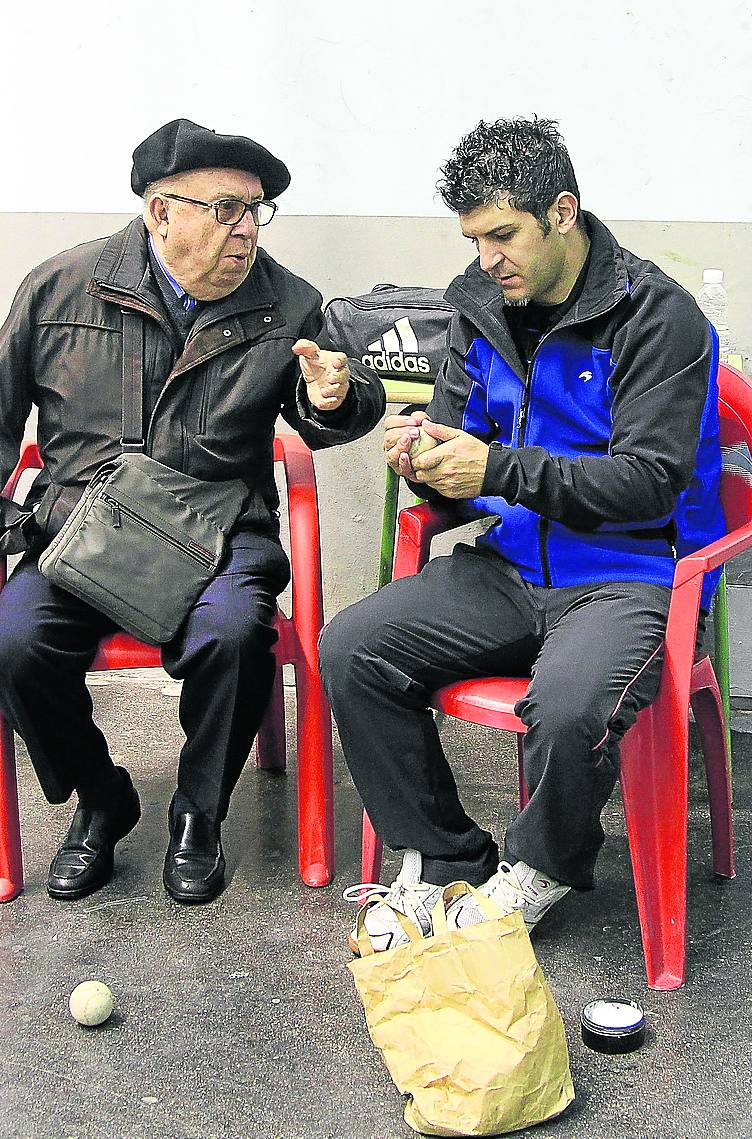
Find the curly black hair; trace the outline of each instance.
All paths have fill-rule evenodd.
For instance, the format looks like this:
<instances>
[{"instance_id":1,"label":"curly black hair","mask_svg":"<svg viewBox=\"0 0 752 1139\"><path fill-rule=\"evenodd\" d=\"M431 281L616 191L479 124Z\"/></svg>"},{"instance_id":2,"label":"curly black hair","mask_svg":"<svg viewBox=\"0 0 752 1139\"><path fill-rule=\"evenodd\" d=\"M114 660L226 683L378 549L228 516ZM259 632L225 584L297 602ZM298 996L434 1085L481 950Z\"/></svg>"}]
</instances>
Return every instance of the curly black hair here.
<instances>
[{"instance_id":1,"label":"curly black hair","mask_svg":"<svg viewBox=\"0 0 752 1139\"><path fill-rule=\"evenodd\" d=\"M575 195L579 204L579 190L569 155L554 120L534 118L530 120L519 117L488 123L481 120L473 130L463 137L444 166L440 168L443 177L436 186L448 208L461 215L507 195L512 208L534 214L545 235L551 229L546 213L560 192L567 191Z\"/></svg>"}]
</instances>

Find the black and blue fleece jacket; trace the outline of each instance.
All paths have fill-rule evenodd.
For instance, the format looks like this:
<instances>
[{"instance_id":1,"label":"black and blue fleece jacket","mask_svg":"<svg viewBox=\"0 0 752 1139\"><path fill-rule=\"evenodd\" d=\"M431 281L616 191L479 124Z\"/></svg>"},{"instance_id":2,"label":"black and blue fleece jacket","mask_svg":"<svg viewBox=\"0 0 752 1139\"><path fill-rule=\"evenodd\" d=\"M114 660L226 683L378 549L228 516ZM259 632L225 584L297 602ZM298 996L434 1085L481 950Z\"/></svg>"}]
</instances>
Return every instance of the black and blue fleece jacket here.
<instances>
[{"instance_id":1,"label":"black and blue fleece jacket","mask_svg":"<svg viewBox=\"0 0 752 1139\"><path fill-rule=\"evenodd\" d=\"M719 496L721 462L717 405L717 335L690 295L656 266L621 248L607 228L594 215L584 214L592 247L581 296L540 342L526 370L511 338L500 290L475 261L447 290L446 299L456 308L448 335L448 353L427 410L433 421L468 431L491 445L481 494L469 504L499 519L479 540L516 565L523 578L535 584L557 587L612 580L636 580L671 586L676 559L722 536L726 529ZM706 576L701 604L709 608L718 573ZM422 484L415 491L434 502L439 496Z\"/></svg>"}]
</instances>

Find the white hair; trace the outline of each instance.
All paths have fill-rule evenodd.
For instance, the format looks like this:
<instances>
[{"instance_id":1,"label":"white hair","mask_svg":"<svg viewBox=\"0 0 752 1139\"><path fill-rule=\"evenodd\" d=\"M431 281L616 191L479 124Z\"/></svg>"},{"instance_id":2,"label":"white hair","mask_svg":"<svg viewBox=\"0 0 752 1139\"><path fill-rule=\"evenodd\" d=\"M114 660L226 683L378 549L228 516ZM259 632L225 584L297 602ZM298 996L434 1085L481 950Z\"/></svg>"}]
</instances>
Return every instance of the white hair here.
<instances>
[{"instance_id":1,"label":"white hair","mask_svg":"<svg viewBox=\"0 0 752 1139\"><path fill-rule=\"evenodd\" d=\"M143 218L147 228L153 227L154 223L150 211L150 205L154 197L167 192L174 192L179 189L182 178L181 174L168 176L150 183L145 188L143 194L144 201Z\"/></svg>"}]
</instances>

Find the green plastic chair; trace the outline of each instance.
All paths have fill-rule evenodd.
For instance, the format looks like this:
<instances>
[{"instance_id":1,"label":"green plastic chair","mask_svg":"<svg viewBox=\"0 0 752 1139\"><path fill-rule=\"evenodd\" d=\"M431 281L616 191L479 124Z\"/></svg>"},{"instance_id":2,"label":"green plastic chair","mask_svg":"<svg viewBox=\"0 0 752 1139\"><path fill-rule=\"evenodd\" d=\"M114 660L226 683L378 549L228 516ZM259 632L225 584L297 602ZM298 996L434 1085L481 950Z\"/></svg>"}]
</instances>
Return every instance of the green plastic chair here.
<instances>
[{"instance_id":1,"label":"green plastic chair","mask_svg":"<svg viewBox=\"0 0 752 1139\"><path fill-rule=\"evenodd\" d=\"M392 577L399 490L399 476L387 465L386 474L378 580L377 589L391 581ZM426 407L433 394L433 384L398 380L382 380L388 403L397 404L419 404Z\"/></svg>"}]
</instances>

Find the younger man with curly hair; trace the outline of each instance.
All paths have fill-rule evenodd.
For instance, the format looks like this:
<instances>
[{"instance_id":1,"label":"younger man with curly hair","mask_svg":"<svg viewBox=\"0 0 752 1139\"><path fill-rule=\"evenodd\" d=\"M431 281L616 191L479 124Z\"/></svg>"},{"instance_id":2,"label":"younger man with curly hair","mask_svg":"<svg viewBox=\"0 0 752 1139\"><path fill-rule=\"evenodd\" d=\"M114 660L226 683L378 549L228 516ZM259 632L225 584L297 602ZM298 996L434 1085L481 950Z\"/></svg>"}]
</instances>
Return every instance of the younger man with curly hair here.
<instances>
[{"instance_id":1,"label":"younger man with curly hair","mask_svg":"<svg viewBox=\"0 0 752 1139\"><path fill-rule=\"evenodd\" d=\"M454 309L446 358L426 413L386 418L384 447L388 463L430 501L468 505L496 519L474 546L457 545L451 555L430 561L419 575L397 581L335 617L321 641L322 670L349 767L375 829L393 849L406 850L402 871L387 896L430 934L430 910L442 885L459 878L479 886L506 910L521 908L529 928L570 889L592 889L595 860L605 837L599 817L618 776L619 740L657 692L675 559L723 534L717 410L717 336L690 296L655 265L625 250L597 217L583 211L571 161L554 121L501 120L480 124L463 138L444 168L439 190L479 255L446 292ZM464 812L428 704L432 691L453 681L490 675L530 675L533 683L516 710L526 725L523 760L530 801L507 827L503 862L493 838ZM365 923L377 947L387 949L406 937L388 909L370 910ZM483 919L473 899L459 898L450 910L450 923L460 927ZM439 444L410 461L409 449L420 428ZM702 606L709 607L717 575L707 575Z\"/></svg>"}]
</instances>

